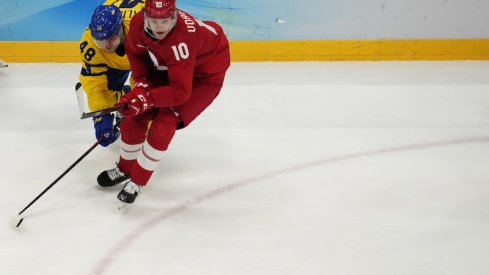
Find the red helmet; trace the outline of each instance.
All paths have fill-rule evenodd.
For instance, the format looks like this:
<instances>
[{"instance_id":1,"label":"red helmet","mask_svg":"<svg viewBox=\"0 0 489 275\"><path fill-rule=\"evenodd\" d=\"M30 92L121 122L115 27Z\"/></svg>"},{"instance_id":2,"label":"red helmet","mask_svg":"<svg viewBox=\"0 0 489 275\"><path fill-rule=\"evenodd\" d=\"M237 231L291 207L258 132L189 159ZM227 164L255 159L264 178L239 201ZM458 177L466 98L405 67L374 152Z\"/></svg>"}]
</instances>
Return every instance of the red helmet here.
<instances>
[{"instance_id":1,"label":"red helmet","mask_svg":"<svg viewBox=\"0 0 489 275\"><path fill-rule=\"evenodd\" d=\"M145 5L145 15L151 18L168 18L172 16L176 9L176 0L146 0Z\"/></svg>"}]
</instances>

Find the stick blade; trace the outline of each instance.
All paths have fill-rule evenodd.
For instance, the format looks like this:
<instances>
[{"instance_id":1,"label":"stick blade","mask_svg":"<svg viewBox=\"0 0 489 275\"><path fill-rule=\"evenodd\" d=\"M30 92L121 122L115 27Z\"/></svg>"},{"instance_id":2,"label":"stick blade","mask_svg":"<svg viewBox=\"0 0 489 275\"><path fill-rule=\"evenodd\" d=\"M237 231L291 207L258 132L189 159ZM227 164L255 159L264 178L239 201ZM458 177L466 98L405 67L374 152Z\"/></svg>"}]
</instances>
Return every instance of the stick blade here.
<instances>
[{"instance_id":1,"label":"stick blade","mask_svg":"<svg viewBox=\"0 0 489 275\"><path fill-rule=\"evenodd\" d=\"M128 104L124 104L126 105L119 105L105 109L100 110L98 111L86 113L82 113L81 118L82 119L90 118L96 116L102 115L103 114L107 114L115 111L119 111L128 107Z\"/></svg>"},{"instance_id":2,"label":"stick blade","mask_svg":"<svg viewBox=\"0 0 489 275\"><path fill-rule=\"evenodd\" d=\"M22 223L24 219L24 217L19 215L14 215L16 216L11 217L10 224L16 229L18 229Z\"/></svg>"}]
</instances>

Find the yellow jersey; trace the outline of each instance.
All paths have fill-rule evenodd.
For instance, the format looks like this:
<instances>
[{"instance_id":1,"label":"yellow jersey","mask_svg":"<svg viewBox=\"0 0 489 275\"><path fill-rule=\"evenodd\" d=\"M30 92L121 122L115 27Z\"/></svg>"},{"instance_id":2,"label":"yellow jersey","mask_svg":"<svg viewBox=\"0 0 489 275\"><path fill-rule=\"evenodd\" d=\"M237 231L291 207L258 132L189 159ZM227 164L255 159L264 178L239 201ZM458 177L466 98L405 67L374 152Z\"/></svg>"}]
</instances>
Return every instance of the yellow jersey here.
<instances>
[{"instance_id":1,"label":"yellow jersey","mask_svg":"<svg viewBox=\"0 0 489 275\"><path fill-rule=\"evenodd\" d=\"M82 67L79 79L87 96L88 106L91 112L111 107L117 102L120 96L120 92L130 73L130 65L122 45L120 49L113 53L109 53L104 50L97 47L93 41L89 28L87 28L82 35L80 42L80 55L82 62ZM122 13L123 21L122 25L124 37L126 37L129 30L130 21L133 16L144 8L144 0L107 0L103 5L114 5L118 7Z\"/></svg>"}]
</instances>

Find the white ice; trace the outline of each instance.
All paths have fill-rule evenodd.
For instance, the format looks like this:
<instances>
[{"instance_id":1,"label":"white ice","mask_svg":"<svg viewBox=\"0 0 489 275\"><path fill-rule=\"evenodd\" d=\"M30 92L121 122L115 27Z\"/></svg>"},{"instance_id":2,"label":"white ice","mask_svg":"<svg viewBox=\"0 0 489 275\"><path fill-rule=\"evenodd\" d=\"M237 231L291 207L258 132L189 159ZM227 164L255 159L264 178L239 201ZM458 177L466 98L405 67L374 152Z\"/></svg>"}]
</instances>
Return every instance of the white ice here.
<instances>
[{"instance_id":1,"label":"white ice","mask_svg":"<svg viewBox=\"0 0 489 275\"><path fill-rule=\"evenodd\" d=\"M19 212L63 172L95 142L92 121L79 119L74 87L79 73L79 64L13 64L0 70L0 144L1 148L0 251L0 274L70 274L273 275L380 275L488 275L489 268L489 61L455 61L451 62L357 62L233 63L221 94L211 107L186 129L178 132L157 171L134 205L121 211L116 196L120 188L99 189L95 179L102 170L112 168L118 157L118 142L107 148L98 147L25 212L25 219L19 228L13 227Z\"/></svg>"}]
</instances>

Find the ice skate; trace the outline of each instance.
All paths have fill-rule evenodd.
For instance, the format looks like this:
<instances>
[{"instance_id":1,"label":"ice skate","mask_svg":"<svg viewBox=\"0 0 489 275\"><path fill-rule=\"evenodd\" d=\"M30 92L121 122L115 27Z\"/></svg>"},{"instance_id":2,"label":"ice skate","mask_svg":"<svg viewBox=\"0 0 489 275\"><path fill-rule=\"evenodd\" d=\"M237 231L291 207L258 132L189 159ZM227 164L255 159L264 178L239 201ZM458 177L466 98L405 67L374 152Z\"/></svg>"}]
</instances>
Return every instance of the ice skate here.
<instances>
[{"instance_id":1,"label":"ice skate","mask_svg":"<svg viewBox=\"0 0 489 275\"><path fill-rule=\"evenodd\" d=\"M8 67L8 64L1 60L0 61L0 67Z\"/></svg>"},{"instance_id":2,"label":"ice skate","mask_svg":"<svg viewBox=\"0 0 489 275\"><path fill-rule=\"evenodd\" d=\"M129 180L125 185L123 189L121 190L117 196L118 199L125 204L131 204L134 202L138 195L140 191L140 186Z\"/></svg>"},{"instance_id":3,"label":"ice skate","mask_svg":"<svg viewBox=\"0 0 489 275\"><path fill-rule=\"evenodd\" d=\"M97 176L97 181L100 186L105 187L110 187L118 184L127 182L130 178L130 176L125 174L124 173L120 171L118 167L112 169L104 171Z\"/></svg>"}]
</instances>

